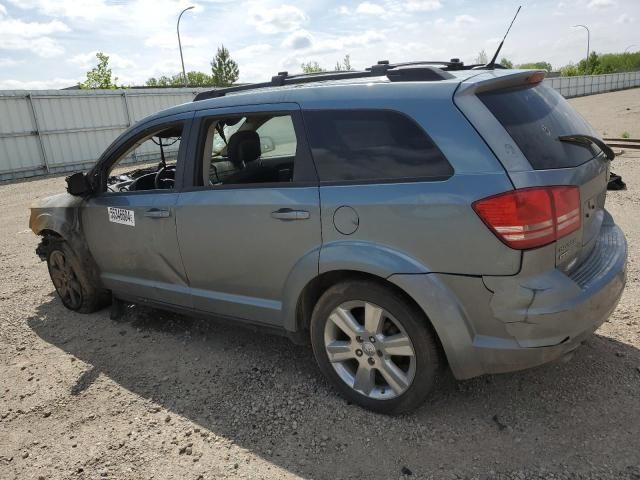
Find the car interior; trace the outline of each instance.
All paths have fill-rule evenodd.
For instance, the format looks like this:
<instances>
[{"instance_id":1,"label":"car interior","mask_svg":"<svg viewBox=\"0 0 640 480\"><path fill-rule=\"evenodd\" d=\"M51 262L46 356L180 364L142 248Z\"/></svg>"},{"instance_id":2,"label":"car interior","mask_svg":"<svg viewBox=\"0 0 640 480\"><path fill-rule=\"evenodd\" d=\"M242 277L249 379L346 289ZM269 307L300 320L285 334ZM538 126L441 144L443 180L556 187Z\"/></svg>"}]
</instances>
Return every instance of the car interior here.
<instances>
[{"instance_id":1,"label":"car interior","mask_svg":"<svg viewBox=\"0 0 640 480\"><path fill-rule=\"evenodd\" d=\"M202 186L218 186L223 185L291 182L293 178L295 151L295 132L289 116L267 116L262 115L237 118L216 119L211 121L207 129L203 153ZM272 136L264 134L271 133L283 141L278 145ZM290 123L273 122L276 118Z\"/></svg>"}]
</instances>

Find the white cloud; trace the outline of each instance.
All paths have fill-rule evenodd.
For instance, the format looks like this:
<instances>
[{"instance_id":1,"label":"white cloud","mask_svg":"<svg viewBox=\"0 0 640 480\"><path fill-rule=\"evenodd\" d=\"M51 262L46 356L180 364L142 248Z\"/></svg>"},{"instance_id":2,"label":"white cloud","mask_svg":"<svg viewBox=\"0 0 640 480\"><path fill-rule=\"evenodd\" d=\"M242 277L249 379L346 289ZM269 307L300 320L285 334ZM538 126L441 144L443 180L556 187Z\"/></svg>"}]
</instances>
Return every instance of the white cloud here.
<instances>
[{"instance_id":1,"label":"white cloud","mask_svg":"<svg viewBox=\"0 0 640 480\"><path fill-rule=\"evenodd\" d=\"M409 0L406 5L406 10L414 12L419 12L434 11L442 8L442 3L438 0Z\"/></svg>"},{"instance_id":2,"label":"white cloud","mask_svg":"<svg viewBox=\"0 0 640 480\"><path fill-rule=\"evenodd\" d=\"M0 5L0 17L6 16L7 15L7 11L5 6L1 4Z\"/></svg>"},{"instance_id":3,"label":"white cloud","mask_svg":"<svg viewBox=\"0 0 640 480\"><path fill-rule=\"evenodd\" d=\"M284 4L275 8L259 3L252 3L248 6L250 11L249 18L249 23L255 26L259 33L272 34L290 32L298 29L310 21L306 15L300 8L290 5Z\"/></svg>"},{"instance_id":4,"label":"white cloud","mask_svg":"<svg viewBox=\"0 0 640 480\"><path fill-rule=\"evenodd\" d=\"M144 46L166 49L177 49L178 47L176 32L166 31L164 32L159 32L149 36L144 41ZM204 45L208 42L205 38L186 35L181 32L181 36L180 36L182 48L196 47Z\"/></svg>"},{"instance_id":5,"label":"white cloud","mask_svg":"<svg viewBox=\"0 0 640 480\"><path fill-rule=\"evenodd\" d=\"M12 58L6 57L0 57L0 67L9 67L17 65L22 62L17 61Z\"/></svg>"},{"instance_id":6,"label":"white cloud","mask_svg":"<svg viewBox=\"0 0 640 480\"><path fill-rule=\"evenodd\" d=\"M28 81L10 79L4 80L0 80L0 89L5 90L34 90L55 89L59 89L74 86L83 80L82 78L50 78L52 79Z\"/></svg>"},{"instance_id":7,"label":"white cloud","mask_svg":"<svg viewBox=\"0 0 640 480\"><path fill-rule=\"evenodd\" d=\"M263 55L271 51L272 50L272 46L268 44L254 44L240 49L234 52L233 56L237 58L250 58Z\"/></svg>"},{"instance_id":8,"label":"white cloud","mask_svg":"<svg viewBox=\"0 0 640 480\"><path fill-rule=\"evenodd\" d=\"M282 43L282 47L297 50L305 49L310 48L313 42L313 39L310 33L304 30L299 30L289 35L284 39Z\"/></svg>"},{"instance_id":9,"label":"white cloud","mask_svg":"<svg viewBox=\"0 0 640 480\"><path fill-rule=\"evenodd\" d=\"M97 51L94 51L80 54L74 56L67 61L70 63L76 65L83 69L89 69L95 66L98 61L96 57ZM134 67L136 63L115 53L102 52L109 57L109 65L114 68L124 69Z\"/></svg>"},{"instance_id":10,"label":"white cloud","mask_svg":"<svg viewBox=\"0 0 640 480\"><path fill-rule=\"evenodd\" d=\"M335 11L339 14L343 15L347 15L351 13L350 9L346 6L344 5L340 5Z\"/></svg>"},{"instance_id":11,"label":"white cloud","mask_svg":"<svg viewBox=\"0 0 640 480\"><path fill-rule=\"evenodd\" d=\"M64 48L57 41L50 37L52 34L68 32L70 29L63 23L58 20L54 20L47 22L25 22L21 20L9 18L4 18L0 20L0 49L9 50L27 50L43 57L49 57L58 55L64 52Z\"/></svg>"},{"instance_id":12,"label":"white cloud","mask_svg":"<svg viewBox=\"0 0 640 480\"><path fill-rule=\"evenodd\" d=\"M591 0L588 5L588 8L593 9L598 9L611 7L616 6L616 1L614 0Z\"/></svg>"},{"instance_id":13,"label":"white cloud","mask_svg":"<svg viewBox=\"0 0 640 480\"><path fill-rule=\"evenodd\" d=\"M633 23L634 19L629 15L625 13L623 13L616 19L616 23L621 24L629 24Z\"/></svg>"},{"instance_id":14,"label":"white cloud","mask_svg":"<svg viewBox=\"0 0 640 480\"><path fill-rule=\"evenodd\" d=\"M454 23L457 26L462 26L467 25L478 22L478 20L474 17L470 15L465 14L461 15L455 16Z\"/></svg>"},{"instance_id":15,"label":"white cloud","mask_svg":"<svg viewBox=\"0 0 640 480\"><path fill-rule=\"evenodd\" d=\"M368 2L361 2L357 7L356 12L358 13L370 15L385 15L385 10L381 5Z\"/></svg>"}]
</instances>

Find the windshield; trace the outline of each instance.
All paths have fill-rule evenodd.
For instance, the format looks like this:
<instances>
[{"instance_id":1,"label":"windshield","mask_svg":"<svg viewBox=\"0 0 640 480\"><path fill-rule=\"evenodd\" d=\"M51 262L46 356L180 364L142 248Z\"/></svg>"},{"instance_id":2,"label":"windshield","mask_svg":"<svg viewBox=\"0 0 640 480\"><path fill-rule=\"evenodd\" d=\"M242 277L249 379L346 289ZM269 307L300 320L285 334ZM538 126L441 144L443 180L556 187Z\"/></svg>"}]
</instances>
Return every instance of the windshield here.
<instances>
[{"instance_id":1,"label":"windshield","mask_svg":"<svg viewBox=\"0 0 640 480\"><path fill-rule=\"evenodd\" d=\"M485 92L477 95L506 129L535 170L576 167L590 160L601 151L592 143L574 143L559 140L560 136L580 134L594 136L598 136L590 126L569 104L561 95L551 88L542 84L529 86Z\"/></svg>"}]
</instances>

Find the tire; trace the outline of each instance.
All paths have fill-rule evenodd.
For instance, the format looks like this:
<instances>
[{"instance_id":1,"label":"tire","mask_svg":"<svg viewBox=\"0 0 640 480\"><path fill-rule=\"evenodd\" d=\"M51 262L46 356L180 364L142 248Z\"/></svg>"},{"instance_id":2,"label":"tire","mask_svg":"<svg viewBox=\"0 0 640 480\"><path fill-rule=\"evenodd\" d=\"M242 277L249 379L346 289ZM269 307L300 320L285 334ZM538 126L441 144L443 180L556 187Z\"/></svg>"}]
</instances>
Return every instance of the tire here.
<instances>
[{"instance_id":1,"label":"tire","mask_svg":"<svg viewBox=\"0 0 640 480\"><path fill-rule=\"evenodd\" d=\"M87 273L78 257L65 240L57 238L49 238L47 243L48 249L46 258L49 274L58 295L63 304L67 309L81 313L91 313L100 309L108 304L109 298L108 292L99 288Z\"/></svg>"},{"instance_id":2,"label":"tire","mask_svg":"<svg viewBox=\"0 0 640 480\"><path fill-rule=\"evenodd\" d=\"M411 304L400 294L392 289L371 281L354 280L342 282L331 287L320 297L312 313L310 329L311 341L315 357L321 371L339 392L348 400L374 412L389 414L403 413L416 408L424 402L436 383L442 361L437 339L424 314Z\"/></svg>"}]
</instances>

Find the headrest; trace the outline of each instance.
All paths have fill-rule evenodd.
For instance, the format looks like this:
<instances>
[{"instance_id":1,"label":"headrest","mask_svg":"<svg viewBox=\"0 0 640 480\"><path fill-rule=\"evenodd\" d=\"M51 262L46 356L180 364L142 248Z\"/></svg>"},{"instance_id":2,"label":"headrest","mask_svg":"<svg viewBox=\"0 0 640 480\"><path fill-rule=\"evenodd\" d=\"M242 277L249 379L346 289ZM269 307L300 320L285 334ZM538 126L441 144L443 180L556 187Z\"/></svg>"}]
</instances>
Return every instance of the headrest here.
<instances>
[{"instance_id":1,"label":"headrest","mask_svg":"<svg viewBox=\"0 0 640 480\"><path fill-rule=\"evenodd\" d=\"M246 130L248 131L239 131L233 134L229 140L227 147L227 156L236 168L242 168L247 164L259 158L261 154L260 136L254 131Z\"/></svg>"}]
</instances>

